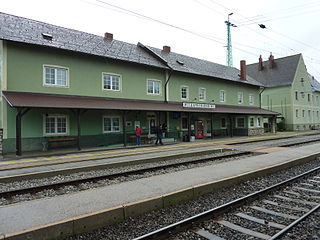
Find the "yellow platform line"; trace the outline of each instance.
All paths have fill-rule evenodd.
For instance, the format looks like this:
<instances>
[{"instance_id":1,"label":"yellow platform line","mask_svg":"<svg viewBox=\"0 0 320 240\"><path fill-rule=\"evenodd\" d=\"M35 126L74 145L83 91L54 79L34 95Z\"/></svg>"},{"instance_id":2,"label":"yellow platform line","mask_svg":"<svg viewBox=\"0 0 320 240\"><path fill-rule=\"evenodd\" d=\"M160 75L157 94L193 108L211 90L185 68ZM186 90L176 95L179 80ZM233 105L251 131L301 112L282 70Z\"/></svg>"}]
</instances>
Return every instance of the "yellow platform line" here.
<instances>
[{"instance_id":1,"label":"yellow platform line","mask_svg":"<svg viewBox=\"0 0 320 240\"><path fill-rule=\"evenodd\" d=\"M173 145L163 146L161 148L157 147L147 147L132 149L126 149L108 150L91 153L66 153L66 155L61 156L39 157L28 158L21 160L10 161L0 162L0 166L7 165L28 163L46 161L64 159L62 160L71 159L84 161L87 160L96 160L93 158L99 158L103 157L110 158L115 157L132 155L136 154L157 152L170 151L181 149L197 147L209 146L217 146L223 144L228 144L245 142L253 140L270 139L275 139L280 138L286 136L262 136L256 137L245 137L236 139L212 140L207 140L204 142L185 143L181 143ZM300 134L293 134L291 135L287 135L287 137L299 135ZM89 159L82 159L87 157Z\"/></svg>"}]
</instances>

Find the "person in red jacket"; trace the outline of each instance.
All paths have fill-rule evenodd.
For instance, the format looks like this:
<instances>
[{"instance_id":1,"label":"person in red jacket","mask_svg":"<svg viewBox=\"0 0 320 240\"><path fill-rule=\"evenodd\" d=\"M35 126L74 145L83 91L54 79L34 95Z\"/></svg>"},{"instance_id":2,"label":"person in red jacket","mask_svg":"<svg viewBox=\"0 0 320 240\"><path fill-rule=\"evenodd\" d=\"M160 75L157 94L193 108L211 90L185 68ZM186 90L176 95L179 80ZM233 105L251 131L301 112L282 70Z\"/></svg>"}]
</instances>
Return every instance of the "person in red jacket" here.
<instances>
[{"instance_id":1,"label":"person in red jacket","mask_svg":"<svg viewBox=\"0 0 320 240\"><path fill-rule=\"evenodd\" d=\"M140 145L141 143L141 137L142 129L138 126L137 125L134 131L136 136L136 145Z\"/></svg>"}]
</instances>

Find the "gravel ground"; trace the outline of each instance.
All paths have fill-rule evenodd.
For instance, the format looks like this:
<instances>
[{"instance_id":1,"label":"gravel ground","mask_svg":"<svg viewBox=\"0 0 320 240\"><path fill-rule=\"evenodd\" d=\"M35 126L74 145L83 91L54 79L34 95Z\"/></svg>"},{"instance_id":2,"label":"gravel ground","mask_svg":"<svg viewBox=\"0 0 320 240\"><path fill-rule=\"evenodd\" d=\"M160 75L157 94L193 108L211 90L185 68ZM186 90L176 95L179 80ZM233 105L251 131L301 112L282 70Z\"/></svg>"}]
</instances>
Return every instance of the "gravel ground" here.
<instances>
[{"instance_id":1,"label":"gravel ground","mask_svg":"<svg viewBox=\"0 0 320 240\"><path fill-rule=\"evenodd\" d=\"M202 196L197 199L175 206L155 211L136 218L130 218L121 223L96 230L92 232L67 238L67 240L77 240L84 239L88 240L117 239L122 240L127 239L131 239L176 222L231 201L255 191L265 188L266 186L270 186L295 176L320 165L320 160L318 159L303 165L291 168L266 177L256 179L239 184L236 186L227 188L220 191ZM202 238L192 233L184 233L175 237L174 239L202 239ZM239 238L233 238L235 239L243 239L240 233ZM319 219L318 218L316 224L320 225ZM301 239L313 239L311 238L298 238ZM230 230L230 234L236 234ZM305 228L299 228L303 230Z\"/></svg>"},{"instance_id":2,"label":"gravel ground","mask_svg":"<svg viewBox=\"0 0 320 240\"><path fill-rule=\"evenodd\" d=\"M119 183L162 174L179 171L192 168L206 166L223 162L251 156L255 154L249 154L242 156L234 157L230 157L218 160L210 160L199 163L187 163L190 161L199 160L205 158L226 156L231 154L240 153L240 151L227 151L219 153L206 155L201 155L196 157L184 158L173 160L157 162L158 163L143 164L125 167L108 169L97 171L83 172L70 175L60 175L53 177L42 179L37 179L15 182L4 184L0 184L0 191L6 191L29 187L33 187L45 184L56 183L74 179L84 179L89 177L96 176L119 173L123 173L134 170L158 166L165 166L170 163L186 163L186 165L182 165L178 167L173 167L165 169L161 169L156 171L148 171L142 174L134 174L126 176L122 176L112 179L101 180L97 182L93 182L89 181L78 186L69 185L57 190L49 189L42 191L32 195L28 194L17 195L10 199L0 198L0 206L11 204L23 201L28 201L41 198L49 197L53 197L58 195L67 194L88 189L91 189Z\"/></svg>"}]
</instances>

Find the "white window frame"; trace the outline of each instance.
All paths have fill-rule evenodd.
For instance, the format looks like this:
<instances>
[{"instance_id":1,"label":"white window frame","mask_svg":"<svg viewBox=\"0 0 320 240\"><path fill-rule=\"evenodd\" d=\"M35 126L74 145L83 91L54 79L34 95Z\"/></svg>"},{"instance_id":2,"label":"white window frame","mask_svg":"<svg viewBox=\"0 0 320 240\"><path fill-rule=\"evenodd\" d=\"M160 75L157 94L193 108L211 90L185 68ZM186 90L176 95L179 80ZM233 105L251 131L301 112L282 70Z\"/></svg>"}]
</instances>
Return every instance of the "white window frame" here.
<instances>
[{"instance_id":1,"label":"white window frame","mask_svg":"<svg viewBox=\"0 0 320 240\"><path fill-rule=\"evenodd\" d=\"M161 80L153 79L147 79L146 83L146 87L147 95L160 95L162 94L161 87L161 82L162 84ZM155 88L154 87L154 83L153 86L153 93L149 93L148 90L148 85L149 81L155 82L159 82L159 93L154 93Z\"/></svg>"},{"instance_id":2,"label":"white window frame","mask_svg":"<svg viewBox=\"0 0 320 240\"><path fill-rule=\"evenodd\" d=\"M249 104L252 105L254 104L254 95L253 94L249 94Z\"/></svg>"},{"instance_id":3,"label":"white window frame","mask_svg":"<svg viewBox=\"0 0 320 240\"><path fill-rule=\"evenodd\" d=\"M237 96L237 100L238 104L243 104L244 100L243 102L243 92L238 92Z\"/></svg>"},{"instance_id":4,"label":"white window frame","mask_svg":"<svg viewBox=\"0 0 320 240\"><path fill-rule=\"evenodd\" d=\"M102 129L103 133L117 133L121 132L121 125L122 127L121 117L116 115L104 115L102 118ZM113 127L112 125L113 121L111 121L111 131L107 131L105 130L104 121L105 118L108 118L113 119L118 118L119 120L119 130L115 131L114 132Z\"/></svg>"},{"instance_id":5,"label":"white window frame","mask_svg":"<svg viewBox=\"0 0 320 240\"><path fill-rule=\"evenodd\" d=\"M49 87L53 87L68 88L69 86L69 68L62 66L52 65L47 64L43 65L43 86ZM61 69L66 70L66 85L63 85L57 84L57 69ZM50 68L55 69L55 82L54 84L46 83L46 68Z\"/></svg>"},{"instance_id":6,"label":"white window frame","mask_svg":"<svg viewBox=\"0 0 320 240\"><path fill-rule=\"evenodd\" d=\"M69 116L64 114L47 114L43 115L43 136L65 136L70 134L70 131ZM66 132L62 133L58 133L57 130L57 118L61 118L62 117L66 119ZM49 118L55 118L55 132L53 133L47 133L46 130L46 119Z\"/></svg>"},{"instance_id":7,"label":"white window frame","mask_svg":"<svg viewBox=\"0 0 320 240\"><path fill-rule=\"evenodd\" d=\"M220 102L226 102L226 95L225 90L220 90L219 93L219 98ZM222 97L223 95L223 99Z\"/></svg>"},{"instance_id":8,"label":"white window frame","mask_svg":"<svg viewBox=\"0 0 320 240\"><path fill-rule=\"evenodd\" d=\"M180 86L180 98L183 100L189 100L189 87L184 85L185 86ZM186 89L186 98L183 98L182 95L182 89Z\"/></svg>"},{"instance_id":9,"label":"white window frame","mask_svg":"<svg viewBox=\"0 0 320 240\"><path fill-rule=\"evenodd\" d=\"M262 126L261 123L262 122L260 117L257 117L256 120L256 125L257 127L261 127Z\"/></svg>"},{"instance_id":10,"label":"white window frame","mask_svg":"<svg viewBox=\"0 0 320 240\"><path fill-rule=\"evenodd\" d=\"M118 92L122 91L122 76L119 74L106 72L102 72L102 89L105 91L111 91ZM112 79L111 82L111 89L108 89L104 87L105 84L104 83L105 79L103 78L108 75L108 76L117 77L118 77L119 81L118 86L119 84L119 89L114 90L113 88L112 90Z\"/></svg>"},{"instance_id":11,"label":"white window frame","mask_svg":"<svg viewBox=\"0 0 320 240\"><path fill-rule=\"evenodd\" d=\"M249 117L249 128L254 128L255 126L255 121L254 117ZM251 121L252 119L253 126L251 126Z\"/></svg>"},{"instance_id":12,"label":"white window frame","mask_svg":"<svg viewBox=\"0 0 320 240\"><path fill-rule=\"evenodd\" d=\"M236 128L245 128L245 117L237 117L236 120ZM238 123L238 119L243 119L244 123L243 126L239 126Z\"/></svg>"},{"instance_id":13,"label":"white window frame","mask_svg":"<svg viewBox=\"0 0 320 240\"><path fill-rule=\"evenodd\" d=\"M199 101L205 101L206 99L206 88L199 88ZM203 90L203 94L202 96L202 92ZM202 97L203 95L203 99Z\"/></svg>"}]
</instances>

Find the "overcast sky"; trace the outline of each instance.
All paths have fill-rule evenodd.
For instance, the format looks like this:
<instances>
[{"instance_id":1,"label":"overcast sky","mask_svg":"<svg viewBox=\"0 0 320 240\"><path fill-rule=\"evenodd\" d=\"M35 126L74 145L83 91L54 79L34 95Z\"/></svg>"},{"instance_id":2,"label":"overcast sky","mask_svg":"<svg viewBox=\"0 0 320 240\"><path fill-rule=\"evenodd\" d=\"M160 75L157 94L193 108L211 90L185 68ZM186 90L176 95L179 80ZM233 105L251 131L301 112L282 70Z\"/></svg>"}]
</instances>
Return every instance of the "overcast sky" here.
<instances>
[{"instance_id":1,"label":"overcast sky","mask_svg":"<svg viewBox=\"0 0 320 240\"><path fill-rule=\"evenodd\" d=\"M227 32L225 22L229 13L234 13L230 17L230 21L238 26L232 28L231 33L233 56L233 66L239 68L239 60L246 60L248 64L257 62L260 54L264 60L268 59L271 51L276 58L302 53L309 73L320 79L320 1L308 0L224 0L108 0L0 0L0 11L6 13L24 17L103 36L105 32L113 33L115 39L135 44L138 42L155 47L160 48L164 45L170 45L172 51L226 65L226 47ZM264 24L266 29L259 28L258 24Z\"/></svg>"}]
</instances>

